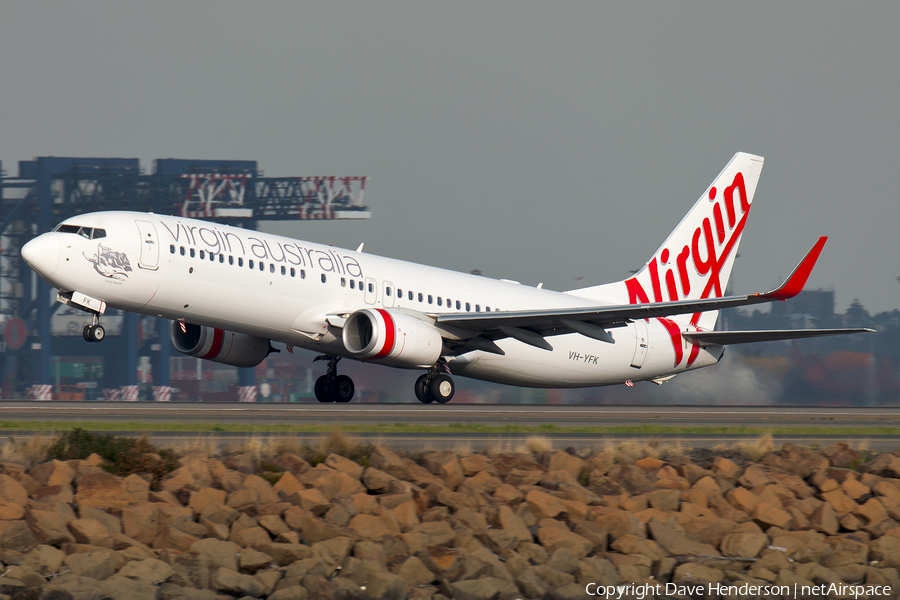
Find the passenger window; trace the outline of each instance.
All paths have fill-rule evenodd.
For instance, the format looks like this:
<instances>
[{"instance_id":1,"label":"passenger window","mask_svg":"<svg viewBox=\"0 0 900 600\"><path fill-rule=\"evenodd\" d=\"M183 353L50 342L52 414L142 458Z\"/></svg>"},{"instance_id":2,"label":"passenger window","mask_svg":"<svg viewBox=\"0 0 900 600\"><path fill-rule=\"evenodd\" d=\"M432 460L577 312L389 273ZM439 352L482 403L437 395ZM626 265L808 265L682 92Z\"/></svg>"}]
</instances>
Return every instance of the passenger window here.
<instances>
[{"instance_id":1,"label":"passenger window","mask_svg":"<svg viewBox=\"0 0 900 600\"><path fill-rule=\"evenodd\" d=\"M433 300L432 295L428 295L427 300L428 300L428 304L432 304L433 302Z\"/></svg>"},{"instance_id":2,"label":"passenger window","mask_svg":"<svg viewBox=\"0 0 900 600\"><path fill-rule=\"evenodd\" d=\"M341 281L341 287L346 287L346 278L342 277L340 281Z\"/></svg>"},{"instance_id":3,"label":"passenger window","mask_svg":"<svg viewBox=\"0 0 900 600\"><path fill-rule=\"evenodd\" d=\"M224 262L224 254L219 254L219 260L220 264L223 264Z\"/></svg>"},{"instance_id":4,"label":"passenger window","mask_svg":"<svg viewBox=\"0 0 900 600\"><path fill-rule=\"evenodd\" d=\"M238 266L241 267L243 266L243 259L244 258L240 257L238 259Z\"/></svg>"},{"instance_id":5,"label":"passenger window","mask_svg":"<svg viewBox=\"0 0 900 600\"><path fill-rule=\"evenodd\" d=\"M326 274L322 273L321 276L321 281L322 283L326 283Z\"/></svg>"},{"instance_id":6,"label":"passenger window","mask_svg":"<svg viewBox=\"0 0 900 600\"><path fill-rule=\"evenodd\" d=\"M180 248L180 255L183 256L185 255L185 249L182 245Z\"/></svg>"},{"instance_id":7,"label":"passenger window","mask_svg":"<svg viewBox=\"0 0 900 600\"><path fill-rule=\"evenodd\" d=\"M398 289L397 292L397 297L398 299L402 299L403 298L403 294L402 289Z\"/></svg>"},{"instance_id":8,"label":"passenger window","mask_svg":"<svg viewBox=\"0 0 900 600\"><path fill-rule=\"evenodd\" d=\"M408 294L408 298L411 302L413 299L413 297L414 295L412 291L409 291Z\"/></svg>"},{"instance_id":9,"label":"passenger window","mask_svg":"<svg viewBox=\"0 0 900 600\"><path fill-rule=\"evenodd\" d=\"M97 239L106 237L106 233L104 229L95 228L93 231L92 239Z\"/></svg>"},{"instance_id":10,"label":"passenger window","mask_svg":"<svg viewBox=\"0 0 900 600\"><path fill-rule=\"evenodd\" d=\"M285 275L286 273L286 267L282 265L280 271L282 275Z\"/></svg>"},{"instance_id":11,"label":"passenger window","mask_svg":"<svg viewBox=\"0 0 900 600\"><path fill-rule=\"evenodd\" d=\"M364 289L364 285L362 281L359 281L358 284L358 289L361 291L365 290Z\"/></svg>"},{"instance_id":12,"label":"passenger window","mask_svg":"<svg viewBox=\"0 0 900 600\"><path fill-rule=\"evenodd\" d=\"M257 264L259 264L259 269L260 271L264 271L265 266L263 262L261 261Z\"/></svg>"},{"instance_id":13,"label":"passenger window","mask_svg":"<svg viewBox=\"0 0 900 600\"><path fill-rule=\"evenodd\" d=\"M305 279L305 269L301 269L300 271L300 275L301 279Z\"/></svg>"},{"instance_id":14,"label":"passenger window","mask_svg":"<svg viewBox=\"0 0 900 600\"><path fill-rule=\"evenodd\" d=\"M418 300L419 302L423 302L423 295L422 293L418 293Z\"/></svg>"},{"instance_id":15,"label":"passenger window","mask_svg":"<svg viewBox=\"0 0 900 600\"><path fill-rule=\"evenodd\" d=\"M475 306L475 312L480 312L480 306L481 305L477 304Z\"/></svg>"},{"instance_id":16,"label":"passenger window","mask_svg":"<svg viewBox=\"0 0 900 600\"><path fill-rule=\"evenodd\" d=\"M228 261L229 265L233 265L234 264L234 260L233 256L230 255L228 258Z\"/></svg>"},{"instance_id":17,"label":"passenger window","mask_svg":"<svg viewBox=\"0 0 900 600\"><path fill-rule=\"evenodd\" d=\"M456 309L459 310L461 309L461 303L458 299L455 304Z\"/></svg>"},{"instance_id":18,"label":"passenger window","mask_svg":"<svg viewBox=\"0 0 900 600\"><path fill-rule=\"evenodd\" d=\"M248 261L248 265L250 269L253 269L254 267L254 261L253 259L249 259Z\"/></svg>"},{"instance_id":19,"label":"passenger window","mask_svg":"<svg viewBox=\"0 0 900 600\"><path fill-rule=\"evenodd\" d=\"M466 312L471 312L470 303L468 302L465 303L465 308Z\"/></svg>"},{"instance_id":20,"label":"passenger window","mask_svg":"<svg viewBox=\"0 0 900 600\"><path fill-rule=\"evenodd\" d=\"M373 293L374 291L374 285L371 283L369 283L368 286L368 291L369 293Z\"/></svg>"},{"instance_id":21,"label":"passenger window","mask_svg":"<svg viewBox=\"0 0 900 600\"><path fill-rule=\"evenodd\" d=\"M355 289L355 280L350 280L349 285L350 289Z\"/></svg>"},{"instance_id":22,"label":"passenger window","mask_svg":"<svg viewBox=\"0 0 900 600\"><path fill-rule=\"evenodd\" d=\"M211 252L209 254L210 261L213 262L215 261L215 254Z\"/></svg>"},{"instance_id":23,"label":"passenger window","mask_svg":"<svg viewBox=\"0 0 900 600\"><path fill-rule=\"evenodd\" d=\"M486 306L486 312L490 312L491 310L489 306Z\"/></svg>"},{"instance_id":24,"label":"passenger window","mask_svg":"<svg viewBox=\"0 0 900 600\"><path fill-rule=\"evenodd\" d=\"M438 306L442 306L442 299L441 297L437 297L437 304Z\"/></svg>"},{"instance_id":25,"label":"passenger window","mask_svg":"<svg viewBox=\"0 0 900 600\"><path fill-rule=\"evenodd\" d=\"M387 296L391 296L391 289L390 287L386 287L385 290L385 292Z\"/></svg>"},{"instance_id":26,"label":"passenger window","mask_svg":"<svg viewBox=\"0 0 900 600\"><path fill-rule=\"evenodd\" d=\"M200 250L199 253L199 257L200 259L204 259L205 257L205 252L204 250Z\"/></svg>"},{"instance_id":27,"label":"passenger window","mask_svg":"<svg viewBox=\"0 0 900 600\"><path fill-rule=\"evenodd\" d=\"M195 257L195 250L194 248L190 248L190 257L193 258Z\"/></svg>"},{"instance_id":28,"label":"passenger window","mask_svg":"<svg viewBox=\"0 0 900 600\"><path fill-rule=\"evenodd\" d=\"M295 274L296 272L294 267L291 267L290 270L290 275L291 277L295 277Z\"/></svg>"},{"instance_id":29,"label":"passenger window","mask_svg":"<svg viewBox=\"0 0 900 600\"><path fill-rule=\"evenodd\" d=\"M270 263L269 268L270 273L274 273L275 271L275 267L274 263Z\"/></svg>"}]
</instances>

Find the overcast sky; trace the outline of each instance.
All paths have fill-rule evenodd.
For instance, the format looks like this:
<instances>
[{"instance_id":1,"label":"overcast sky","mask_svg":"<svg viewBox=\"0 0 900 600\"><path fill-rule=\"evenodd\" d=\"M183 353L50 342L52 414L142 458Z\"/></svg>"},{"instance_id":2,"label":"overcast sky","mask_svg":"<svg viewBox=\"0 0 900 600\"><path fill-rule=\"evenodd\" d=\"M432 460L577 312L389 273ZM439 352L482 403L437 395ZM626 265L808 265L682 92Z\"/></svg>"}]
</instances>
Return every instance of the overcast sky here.
<instances>
[{"instance_id":1,"label":"overcast sky","mask_svg":"<svg viewBox=\"0 0 900 600\"><path fill-rule=\"evenodd\" d=\"M737 150L764 155L766 162L734 273L735 292L762 292L780 283L820 234L831 236L808 287L836 289L839 312L856 297L872 312L898 308L898 167L900 135L900 3L754 2L230 2L3 2L0 18L0 158L8 174L15 174L17 161L45 155L138 157L148 172L153 158L256 159L267 175L369 175L365 200L373 209L372 220L266 227L306 239L354 248L364 240L367 251L439 266L563 289L621 279L640 267Z\"/></svg>"}]
</instances>

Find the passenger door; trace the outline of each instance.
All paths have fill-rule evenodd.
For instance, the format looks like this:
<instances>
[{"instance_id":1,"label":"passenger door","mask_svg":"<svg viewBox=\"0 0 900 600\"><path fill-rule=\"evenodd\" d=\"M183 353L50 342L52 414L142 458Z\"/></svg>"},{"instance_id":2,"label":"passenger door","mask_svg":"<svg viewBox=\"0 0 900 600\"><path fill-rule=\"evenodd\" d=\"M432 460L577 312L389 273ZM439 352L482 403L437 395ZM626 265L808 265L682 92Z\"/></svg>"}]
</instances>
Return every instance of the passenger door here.
<instances>
[{"instance_id":1,"label":"passenger door","mask_svg":"<svg viewBox=\"0 0 900 600\"><path fill-rule=\"evenodd\" d=\"M635 343L635 348L633 358L631 363L631 367L641 369L647 354L649 345L647 321L641 319L634 321Z\"/></svg>"},{"instance_id":2,"label":"passenger door","mask_svg":"<svg viewBox=\"0 0 900 600\"><path fill-rule=\"evenodd\" d=\"M158 240L155 228L152 222L141 220L136 220L141 240L141 245L140 258L138 265L140 268L148 270L157 270L159 261L159 251Z\"/></svg>"}]
</instances>

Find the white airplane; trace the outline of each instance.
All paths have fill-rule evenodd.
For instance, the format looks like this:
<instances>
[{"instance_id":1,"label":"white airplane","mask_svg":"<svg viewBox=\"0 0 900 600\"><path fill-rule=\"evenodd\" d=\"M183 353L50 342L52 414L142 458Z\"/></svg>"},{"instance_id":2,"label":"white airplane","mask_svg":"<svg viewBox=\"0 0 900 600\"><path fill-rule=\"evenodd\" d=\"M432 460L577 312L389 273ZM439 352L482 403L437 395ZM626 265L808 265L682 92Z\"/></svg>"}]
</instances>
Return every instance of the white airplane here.
<instances>
[{"instance_id":1,"label":"white airplane","mask_svg":"<svg viewBox=\"0 0 900 600\"><path fill-rule=\"evenodd\" d=\"M678 374L718 363L727 344L863 332L868 329L752 331L713 331L720 309L788 299L801 291L827 238L821 237L782 286L768 293L724 297L763 163L762 157L738 152L639 272L625 281L561 292L411 263L318 244L198 220L134 212L99 212L73 217L25 244L22 258L58 292L57 300L93 314L92 323L84 327L84 339L97 343L106 335L98 318L109 307L172 319L171 340L183 354L239 367L255 367L275 350L271 342L322 352L328 371L316 381L315 394L321 402L349 402L356 388L349 376L337 374L337 363L342 357L425 372L416 381L415 394L422 403L449 402L456 388L449 374L520 386L557 388L586 387L647 381L661 384Z\"/></svg>"}]
</instances>

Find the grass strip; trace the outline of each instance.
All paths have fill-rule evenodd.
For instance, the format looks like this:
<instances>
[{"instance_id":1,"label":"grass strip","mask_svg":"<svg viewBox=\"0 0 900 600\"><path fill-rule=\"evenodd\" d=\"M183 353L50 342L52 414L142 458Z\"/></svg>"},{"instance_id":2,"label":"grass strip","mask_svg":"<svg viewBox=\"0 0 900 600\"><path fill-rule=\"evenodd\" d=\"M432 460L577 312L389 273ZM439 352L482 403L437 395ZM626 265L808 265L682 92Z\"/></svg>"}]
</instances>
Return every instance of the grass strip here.
<instances>
[{"instance_id":1,"label":"grass strip","mask_svg":"<svg viewBox=\"0 0 900 600\"><path fill-rule=\"evenodd\" d=\"M497 426L480 424L458 423L440 425L402 424L343 425L337 424L264 424L260 425L201 423L108 422L22 421L0 421L0 435L26 431L32 432L53 433L79 428L86 431L101 432L110 431L148 433L182 432L189 433L331 433L337 428L346 433L460 433L485 434L489 433L544 434L590 434L699 435L771 435L886 436L900 436L900 427L834 427L820 426L798 427L712 426L684 426L642 425L565 427L550 424L538 425L526 425L512 424Z\"/></svg>"}]
</instances>

